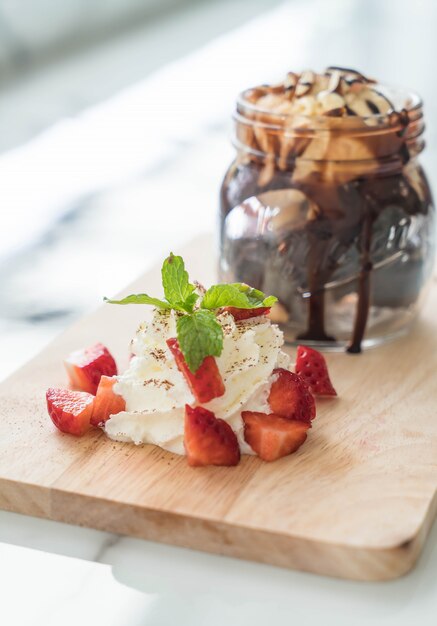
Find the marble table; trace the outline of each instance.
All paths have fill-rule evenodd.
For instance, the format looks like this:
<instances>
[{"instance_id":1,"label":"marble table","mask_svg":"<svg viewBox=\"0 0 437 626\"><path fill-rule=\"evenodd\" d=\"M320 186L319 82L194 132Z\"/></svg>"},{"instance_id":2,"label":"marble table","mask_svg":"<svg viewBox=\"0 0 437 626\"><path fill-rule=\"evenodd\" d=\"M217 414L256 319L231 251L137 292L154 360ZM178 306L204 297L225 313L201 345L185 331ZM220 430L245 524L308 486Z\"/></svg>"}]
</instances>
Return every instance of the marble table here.
<instances>
[{"instance_id":1,"label":"marble table","mask_svg":"<svg viewBox=\"0 0 437 626\"><path fill-rule=\"evenodd\" d=\"M229 119L235 95L242 86L277 77L289 69L343 62L395 83L407 83L425 96L429 145L424 160L431 173L437 162L436 85L429 78L429 60L437 56L437 40L434 35L437 7L431 0L415 2L383 0L290 1L251 21L248 2L247 23L188 56L170 64L110 98L69 118L62 119L23 145L0 155L0 197L5 208L0 215L0 377L6 376L80 315L100 304L102 294L114 293L155 261L199 233L215 229L217 191L222 173L233 154L228 137ZM0 623L10 626L49 626L53 624L136 625L166 626L177 622L191 626L288 624L295 623L343 626L436 624L437 527L432 531L425 551L413 573L399 580L380 584L341 581L120 537L96 531L0 512ZM81 96L79 81L60 91L56 111ZM98 59L98 71L123 72L110 56ZM38 94L40 104L46 116L42 92ZM80 77L80 64L73 75Z\"/></svg>"},{"instance_id":2,"label":"marble table","mask_svg":"<svg viewBox=\"0 0 437 626\"><path fill-rule=\"evenodd\" d=\"M0 581L1 596L0 617L8 616L7 626L74 626L78 623L96 626L169 626L177 622L189 626L222 626L227 623L243 626L285 625L294 624L340 626L434 626L437 606L435 574L437 570L437 526L429 538L428 548L412 574L396 581L383 583L357 583L326 578L162 545L12 514L0 513Z\"/></svg>"}]
</instances>

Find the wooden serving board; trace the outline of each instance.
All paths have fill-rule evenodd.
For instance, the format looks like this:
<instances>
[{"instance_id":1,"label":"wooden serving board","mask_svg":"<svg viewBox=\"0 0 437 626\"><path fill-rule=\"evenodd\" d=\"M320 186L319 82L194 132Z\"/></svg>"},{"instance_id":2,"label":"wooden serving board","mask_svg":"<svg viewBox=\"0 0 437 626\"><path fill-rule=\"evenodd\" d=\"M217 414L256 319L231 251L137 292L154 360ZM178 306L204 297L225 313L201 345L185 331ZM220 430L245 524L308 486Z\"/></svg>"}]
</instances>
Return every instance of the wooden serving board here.
<instances>
[{"instance_id":1,"label":"wooden serving board","mask_svg":"<svg viewBox=\"0 0 437 626\"><path fill-rule=\"evenodd\" d=\"M339 399L318 401L318 416L304 446L295 454L268 465L254 457L245 457L237 468L188 468L185 459L153 447L110 442L98 429L79 439L55 431L45 408L45 391L48 386L67 386L61 359L72 350L100 340L111 348L122 367L126 365L129 341L141 320L147 316L147 306L118 307L106 305L76 324L0 386L0 508L158 541L328 575L361 580L384 580L402 575L412 567L422 549L437 508L437 287L435 283L420 322L408 337L361 355L329 354L328 361ZM182 251L192 276L208 284L215 279L212 238L201 238ZM125 290L161 294L159 266Z\"/></svg>"}]
</instances>

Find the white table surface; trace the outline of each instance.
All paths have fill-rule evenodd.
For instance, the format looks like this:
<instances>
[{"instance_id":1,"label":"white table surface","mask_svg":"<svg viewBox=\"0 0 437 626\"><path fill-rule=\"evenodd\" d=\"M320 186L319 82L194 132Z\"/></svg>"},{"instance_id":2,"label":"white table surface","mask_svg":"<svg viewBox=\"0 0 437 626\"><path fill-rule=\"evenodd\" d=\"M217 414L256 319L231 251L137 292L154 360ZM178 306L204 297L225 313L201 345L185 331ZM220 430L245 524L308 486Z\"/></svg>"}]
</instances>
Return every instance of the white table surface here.
<instances>
[{"instance_id":1,"label":"white table surface","mask_svg":"<svg viewBox=\"0 0 437 626\"><path fill-rule=\"evenodd\" d=\"M157 544L130 538L123 538L91 530L0 512L0 536L5 543L0 543L0 615L9 617L8 626L75 626L79 624L99 626L170 626L177 623L189 626L256 626L292 624L338 626L436 626L437 526L433 531L426 551L413 573L396 581L381 583L359 583L336 580Z\"/></svg>"},{"instance_id":2,"label":"white table surface","mask_svg":"<svg viewBox=\"0 0 437 626\"><path fill-rule=\"evenodd\" d=\"M436 82L430 80L431 60L437 57L436 19L437 7L431 0L366 0L311 0L288 3L212 42L203 49L160 70L115 97L75 117L62 120L26 145L0 155L0 200L7 209L0 213L0 377L26 360L70 322L99 303L103 294L112 294L162 256L195 235L215 228L217 187L232 153L227 137L228 121L236 92L243 86L280 76L287 69L343 63L398 84L407 84L426 96L429 146L424 160L430 172L437 161ZM433 625L437 624L437 527L433 530L419 564L411 574L397 581L377 584L342 581L199 553L0 511L0 623L6 626L96 625L174 625L201 626L288 624L352 626L373 625L390 626ZM69 92L64 96L72 100L76 94Z\"/></svg>"}]
</instances>

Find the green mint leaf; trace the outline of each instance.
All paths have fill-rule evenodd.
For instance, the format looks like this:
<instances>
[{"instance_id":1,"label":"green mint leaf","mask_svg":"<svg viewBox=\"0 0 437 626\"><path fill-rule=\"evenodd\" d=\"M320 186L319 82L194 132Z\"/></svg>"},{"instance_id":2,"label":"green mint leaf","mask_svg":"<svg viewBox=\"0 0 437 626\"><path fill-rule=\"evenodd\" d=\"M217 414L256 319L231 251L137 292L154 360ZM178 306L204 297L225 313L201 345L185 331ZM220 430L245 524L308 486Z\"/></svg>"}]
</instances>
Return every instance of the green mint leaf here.
<instances>
[{"instance_id":1,"label":"green mint leaf","mask_svg":"<svg viewBox=\"0 0 437 626\"><path fill-rule=\"evenodd\" d=\"M201 304L202 308L211 310L227 306L231 306L239 308L251 308L248 299L245 294L241 293L234 285L228 284L218 284L209 288L204 295Z\"/></svg>"},{"instance_id":2,"label":"green mint leaf","mask_svg":"<svg viewBox=\"0 0 437 626\"><path fill-rule=\"evenodd\" d=\"M244 294L250 304L251 307L257 307L262 306L263 302L265 298L265 294L261 291L251 287L244 283L234 283L231 285L241 293Z\"/></svg>"},{"instance_id":3,"label":"green mint leaf","mask_svg":"<svg viewBox=\"0 0 437 626\"><path fill-rule=\"evenodd\" d=\"M180 347L189 368L193 372L197 371L206 356L219 356L223 348L223 331L221 325L217 322L214 312L201 309L193 312L191 315L184 315L178 318L177 323L177 336Z\"/></svg>"},{"instance_id":4,"label":"green mint leaf","mask_svg":"<svg viewBox=\"0 0 437 626\"><path fill-rule=\"evenodd\" d=\"M192 313L195 305L200 295L196 293L192 293L185 301L183 307L184 311L189 312L187 313Z\"/></svg>"},{"instance_id":5,"label":"green mint leaf","mask_svg":"<svg viewBox=\"0 0 437 626\"><path fill-rule=\"evenodd\" d=\"M265 298L263 302L263 307L267 307L269 308L273 306L278 300L278 298L274 296L269 296Z\"/></svg>"},{"instance_id":6,"label":"green mint leaf","mask_svg":"<svg viewBox=\"0 0 437 626\"><path fill-rule=\"evenodd\" d=\"M182 257L176 256L171 253L163 263L161 274L165 297L168 302L172 305L178 305L186 310L183 306L193 293L196 287L189 283L189 278ZM194 305L189 304L191 311Z\"/></svg>"},{"instance_id":7,"label":"green mint leaf","mask_svg":"<svg viewBox=\"0 0 437 626\"><path fill-rule=\"evenodd\" d=\"M118 304L122 305L131 304L149 304L161 309L169 310L173 307L169 303L156 298L151 297L146 294L132 294L120 300L115 300L104 298L105 302L112 304Z\"/></svg>"},{"instance_id":8,"label":"green mint leaf","mask_svg":"<svg viewBox=\"0 0 437 626\"><path fill-rule=\"evenodd\" d=\"M244 283L234 283L231 285L237 289L246 296L250 304L248 308L271 307L278 299L274 296L267 296L261 291L251 287Z\"/></svg>"},{"instance_id":9,"label":"green mint leaf","mask_svg":"<svg viewBox=\"0 0 437 626\"><path fill-rule=\"evenodd\" d=\"M220 284L212 286L205 294L201 303L201 307L210 310L228 306L245 309L265 307L270 307L278 299L273 296L266 297L264 293L260 291L242 283L234 283L232 284Z\"/></svg>"},{"instance_id":10,"label":"green mint leaf","mask_svg":"<svg viewBox=\"0 0 437 626\"><path fill-rule=\"evenodd\" d=\"M262 291L255 289L244 283L232 283L232 286L242 294L246 298L250 308L254 308L263 306L265 295Z\"/></svg>"}]
</instances>

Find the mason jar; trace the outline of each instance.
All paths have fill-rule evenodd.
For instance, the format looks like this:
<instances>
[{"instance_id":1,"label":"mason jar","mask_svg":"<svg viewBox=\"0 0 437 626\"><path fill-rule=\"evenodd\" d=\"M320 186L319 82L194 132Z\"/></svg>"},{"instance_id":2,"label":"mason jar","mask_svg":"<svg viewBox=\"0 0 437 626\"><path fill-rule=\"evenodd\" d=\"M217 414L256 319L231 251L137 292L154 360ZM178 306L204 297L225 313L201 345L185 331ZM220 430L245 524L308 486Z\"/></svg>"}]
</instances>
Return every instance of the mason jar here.
<instances>
[{"instance_id":1,"label":"mason jar","mask_svg":"<svg viewBox=\"0 0 437 626\"><path fill-rule=\"evenodd\" d=\"M244 282L278 298L271 317L280 324L288 342L306 343L319 348L347 348L351 353L381 343L404 333L409 329L423 302L433 269L435 240L434 209L430 188L419 158L424 146L423 136L424 124L422 102L416 94L386 88L396 108L385 114L344 117L282 113L263 109L257 104L261 87L244 91L237 100L233 135L236 157L227 171L221 188L220 211L220 275L224 282Z\"/></svg>"}]
</instances>

